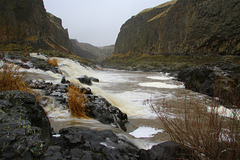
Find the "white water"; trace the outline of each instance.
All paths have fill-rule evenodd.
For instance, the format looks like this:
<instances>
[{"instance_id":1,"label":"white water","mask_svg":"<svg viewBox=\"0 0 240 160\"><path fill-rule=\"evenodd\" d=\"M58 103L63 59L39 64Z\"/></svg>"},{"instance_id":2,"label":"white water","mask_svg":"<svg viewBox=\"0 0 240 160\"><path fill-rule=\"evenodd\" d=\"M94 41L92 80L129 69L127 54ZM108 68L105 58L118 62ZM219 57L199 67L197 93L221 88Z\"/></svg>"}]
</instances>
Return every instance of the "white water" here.
<instances>
[{"instance_id":1,"label":"white water","mask_svg":"<svg viewBox=\"0 0 240 160\"><path fill-rule=\"evenodd\" d=\"M116 129L108 125L102 124L95 120L90 119L78 119L71 116L68 110L67 110L50 97L43 97L42 100L47 102L46 103L45 109L53 127L56 132L63 127L75 126L88 127L94 129L111 129L120 136L126 137L132 140L141 148L149 149L153 145L162 141L169 140L168 136L159 122L155 113L150 109L149 104L145 104L146 100L152 99L152 103L160 106L164 99L169 100L178 98L193 94L193 92L185 90L181 82L175 81L173 77L169 77L168 74L146 72L148 73L113 70L109 69L101 70L91 70L93 69L81 65L75 61L67 59L52 57L57 59L58 61L59 68L62 74L57 74L49 71L47 72L37 69L21 69L22 72L26 72L31 79L49 81L56 83L60 83L63 75L68 80L75 84L87 87L90 87L94 94L104 97L113 105L117 106L121 111L127 114L129 118L129 122L127 125L127 133L125 133L119 129ZM100 83L95 83L91 86L83 85L77 79L75 79L83 75L91 76L99 79ZM168 118L175 118L176 116L175 111L169 110L167 114ZM31 54L31 56L47 60L47 58L41 55ZM228 115L227 112L223 112L222 115Z\"/></svg>"}]
</instances>

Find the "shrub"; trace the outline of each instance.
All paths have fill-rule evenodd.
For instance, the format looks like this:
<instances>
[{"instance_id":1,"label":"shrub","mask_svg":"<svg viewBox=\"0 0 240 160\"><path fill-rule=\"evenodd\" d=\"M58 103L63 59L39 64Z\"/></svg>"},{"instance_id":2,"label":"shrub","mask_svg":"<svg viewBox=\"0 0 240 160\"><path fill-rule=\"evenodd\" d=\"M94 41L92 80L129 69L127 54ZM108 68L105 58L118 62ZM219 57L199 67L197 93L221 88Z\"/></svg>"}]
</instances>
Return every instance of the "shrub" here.
<instances>
[{"instance_id":1,"label":"shrub","mask_svg":"<svg viewBox=\"0 0 240 160\"><path fill-rule=\"evenodd\" d=\"M51 66L53 66L57 67L58 65L58 60L54 58L52 59L48 58L47 61Z\"/></svg>"},{"instance_id":2,"label":"shrub","mask_svg":"<svg viewBox=\"0 0 240 160\"><path fill-rule=\"evenodd\" d=\"M222 159L227 160L238 159L240 152L240 122L235 111L233 111L231 118L228 118L220 116L217 109L218 105L216 102L212 101L211 104L211 108L209 112L207 111L206 107L202 106L200 102L197 98L186 98L184 99L177 100L177 105L183 107L182 111L180 108L179 114L177 118L171 119L166 116L165 109L177 109L165 100L162 106L154 106L150 100L150 105L154 112L156 113L164 127L164 128L168 133L173 141L177 142L192 149L194 154L195 159L202 159L217 160Z\"/></svg>"},{"instance_id":3,"label":"shrub","mask_svg":"<svg viewBox=\"0 0 240 160\"><path fill-rule=\"evenodd\" d=\"M82 93L80 88L76 86L72 85L68 87L67 97L68 101L68 106L71 114L76 117L79 118L85 118L89 119L90 118L85 115L85 112L88 106L87 105L88 100L85 97L84 93Z\"/></svg>"},{"instance_id":4,"label":"shrub","mask_svg":"<svg viewBox=\"0 0 240 160\"><path fill-rule=\"evenodd\" d=\"M29 90L26 84L23 79L23 77L24 75L19 73L19 67L17 67L13 64L8 64L4 62L3 61L1 65L0 63L0 91L14 90L25 91L29 91Z\"/></svg>"}]
</instances>

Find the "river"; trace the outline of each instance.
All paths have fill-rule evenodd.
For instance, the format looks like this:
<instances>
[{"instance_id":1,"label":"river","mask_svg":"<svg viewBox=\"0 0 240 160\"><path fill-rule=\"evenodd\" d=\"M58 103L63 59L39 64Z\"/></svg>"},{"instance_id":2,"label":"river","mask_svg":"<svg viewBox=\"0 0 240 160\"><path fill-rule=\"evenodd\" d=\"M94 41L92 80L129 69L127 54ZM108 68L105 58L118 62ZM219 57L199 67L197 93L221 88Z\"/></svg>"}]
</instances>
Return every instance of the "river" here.
<instances>
[{"instance_id":1,"label":"river","mask_svg":"<svg viewBox=\"0 0 240 160\"><path fill-rule=\"evenodd\" d=\"M113 105L119 108L120 110L128 115L129 121L126 125L127 129L127 132L123 132L122 130L111 127L111 126L102 124L95 120L89 119L78 119L71 116L68 110L64 108L51 97L43 97L47 102L44 108L47 113L54 131L57 132L62 128L66 127L75 126L88 127L94 129L112 129L117 135L122 136L130 140L141 148L148 149L152 147L153 145L170 139L160 122L156 114L151 109L148 103L150 99L152 104L160 106L167 101L177 103L177 99L183 99L190 96L194 96L198 99L206 98L206 96L185 89L183 83L176 80L168 74L157 72L136 72L120 70L107 69L95 70L85 67L74 61L68 59L56 58L58 61L59 68L62 74L57 74L50 72L44 72L40 70L32 69L22 69L22 71L27 73L28 76L37 80L43 80L55 83L60 83L63 74L70 82L91 88L92 92L97 95L105 98ZM99 79L101 82L93 82L93 86L82 85L75 79L83 75L91 76ZM165 115L170 118L177 118L180 106L176 103L176 108L166 109ZM45 59L47 57L35 54L31 54L34 57ZM203 102L205 107L208 107L205 100Z\"/></svg>"}]
</instances>

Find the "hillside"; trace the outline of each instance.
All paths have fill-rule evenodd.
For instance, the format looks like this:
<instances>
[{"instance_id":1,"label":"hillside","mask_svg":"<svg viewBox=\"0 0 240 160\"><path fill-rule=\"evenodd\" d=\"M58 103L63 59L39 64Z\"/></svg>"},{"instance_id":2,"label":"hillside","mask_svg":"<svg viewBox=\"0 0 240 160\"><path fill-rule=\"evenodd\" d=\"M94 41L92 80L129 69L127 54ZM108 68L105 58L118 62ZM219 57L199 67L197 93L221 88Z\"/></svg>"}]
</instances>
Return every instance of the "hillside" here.
<instances>
[{"instance_id":1,"label":"hillside","mask_svg":"<svg viewBox=\"0 0 240 160\"><path fill-rule=\"evenodd\" d=\"M114 45L111 46L97 47L87 43L81 43L74 39L71 39L71 44L70 46L71 50L79 56L86 58L93 59L99 61L100 61L106 58L112 54L114 50Z\"/></svg>"},{"instance_id":2,"label":"hillside","mask_svg":"<svg viewBox=\"0 0 240 160\"><path fill-rule=\"evenodd\" d=\"M115 45L115 50L113 55L104 62L112 67L116 67L116 63L126 66L136 67L136 65L143 65L143 63L159 63L152 67L157 68L163 68L170 64L172 60L181 62L186 61L188 62L189 58L185 58L186 55L196 56L203 55L213 55L217 57L220 55L240 55L240 20L240 0L234 0L225 1L221 0L206 0L202 1L190 0L178 0L176 1L171 1L153 8L147 9L134 16L125 22L122 26ZM170 61L163 60L163 56L170 56ZM190 57L190 61L193 60L193 65L195 64L195 57ZM136 60L142 60L142 64L136 63ZM176 58L172 55L185 55ZM185 63L179 66L178 68L184 67ZM160 60L164 61L160 64ZM209 58L209 57L206 58L206 62ZM169 64L163 64L169 62Z\"/></svg>"}]
</instances>

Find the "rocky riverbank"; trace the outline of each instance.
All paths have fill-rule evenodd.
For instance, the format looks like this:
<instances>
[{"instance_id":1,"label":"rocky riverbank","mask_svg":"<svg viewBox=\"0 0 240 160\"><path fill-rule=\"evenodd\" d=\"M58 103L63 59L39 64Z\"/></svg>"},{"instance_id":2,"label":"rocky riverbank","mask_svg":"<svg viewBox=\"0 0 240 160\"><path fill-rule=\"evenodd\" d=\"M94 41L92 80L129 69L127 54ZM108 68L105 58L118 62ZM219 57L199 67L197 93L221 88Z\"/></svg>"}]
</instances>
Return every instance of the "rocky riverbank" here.
<instances>
[{"instance_id":1,"label":"rocky riverbank","mask_svg":"<svg viewBox=\"0 0 240 160\"><path fill-rule=\"evenodd\" d=\"M1 159L24 159L28 160L35 159L43 159L47 160L54 159L83 159L87 160L96 159L126 159L130 160L141 159L171 158L178 157L177 152L181 149L180 146L172 142L166 142L157 146L151 151L140 150L132 143L115 135L111 130L92 130L87 128L73 127L61 129L58 134L53 135L47 116L42 108L34 96L26 92L12 91L0 92L0 111L1 116L0 123L0 146L1 150L0 155Z\"/></svg>"},{"instance_id":2,"label":"rocky riverbank","mask_svg":"<svg viewBox=\"0 0 240 160\"><path fill-rule=\"evenodd\" d=\"M231 108L235 106L239 106L240 98L240 65L234 64L235 63L223 62L218 62L220 63L215 63L207 64L197 67L193 68L189 68L181 70L178 75L178 80L183 81L185 85L186 88L198 92L208 95L212 97L217 97L221 104Z\"/></svg>"},{"instance_id":3,"label":"rocky riverbank","mask_svg":"<svg viewBox=\"0 0 240 160\"><path fill-rule=\"evenodd\" d=\"M185 156L186 155L179 155L179 149L185 153L178 144L171 142L167 142L158 145L152 150L147 151L141 150L135 145L127 139L119 137L110 130L93 130L81 127L62 128L57 134L53 132L48 117L44 110L46 103L40 99L36 100L35 96L27 92L13 91L0 92L0 112L1 116L0 121L0 155L1 159L89 159L154 159L158 158L161 159L168 158L168 159ZM102 123L110 125L123 130L126 130L125 124L126 124L128 120L126 114L121 112L117 107L113 106L105 99L92 93L91 89L87 87L82 87L81 91L88 100L89 109L86 111L86 115L97 120ZM63 77L61 83L54 84L50 82L31 80L27 81L32 89L36 89L41 92L44 96L50 96L56 99L66 110L68 103L66 93L70 82ZM43 60L36 59L32 57L24 60L24 57L17 56L5 58L8 62L15 62L20 66L28 69L31 68L37 68L47 71L51 71L56 73L60 73L58 68L50 66ZM92 77L82 76L80 82L90 81L99 81ZM38 64L44 64L39 68Z\"/></svg>"}]
</instances>

